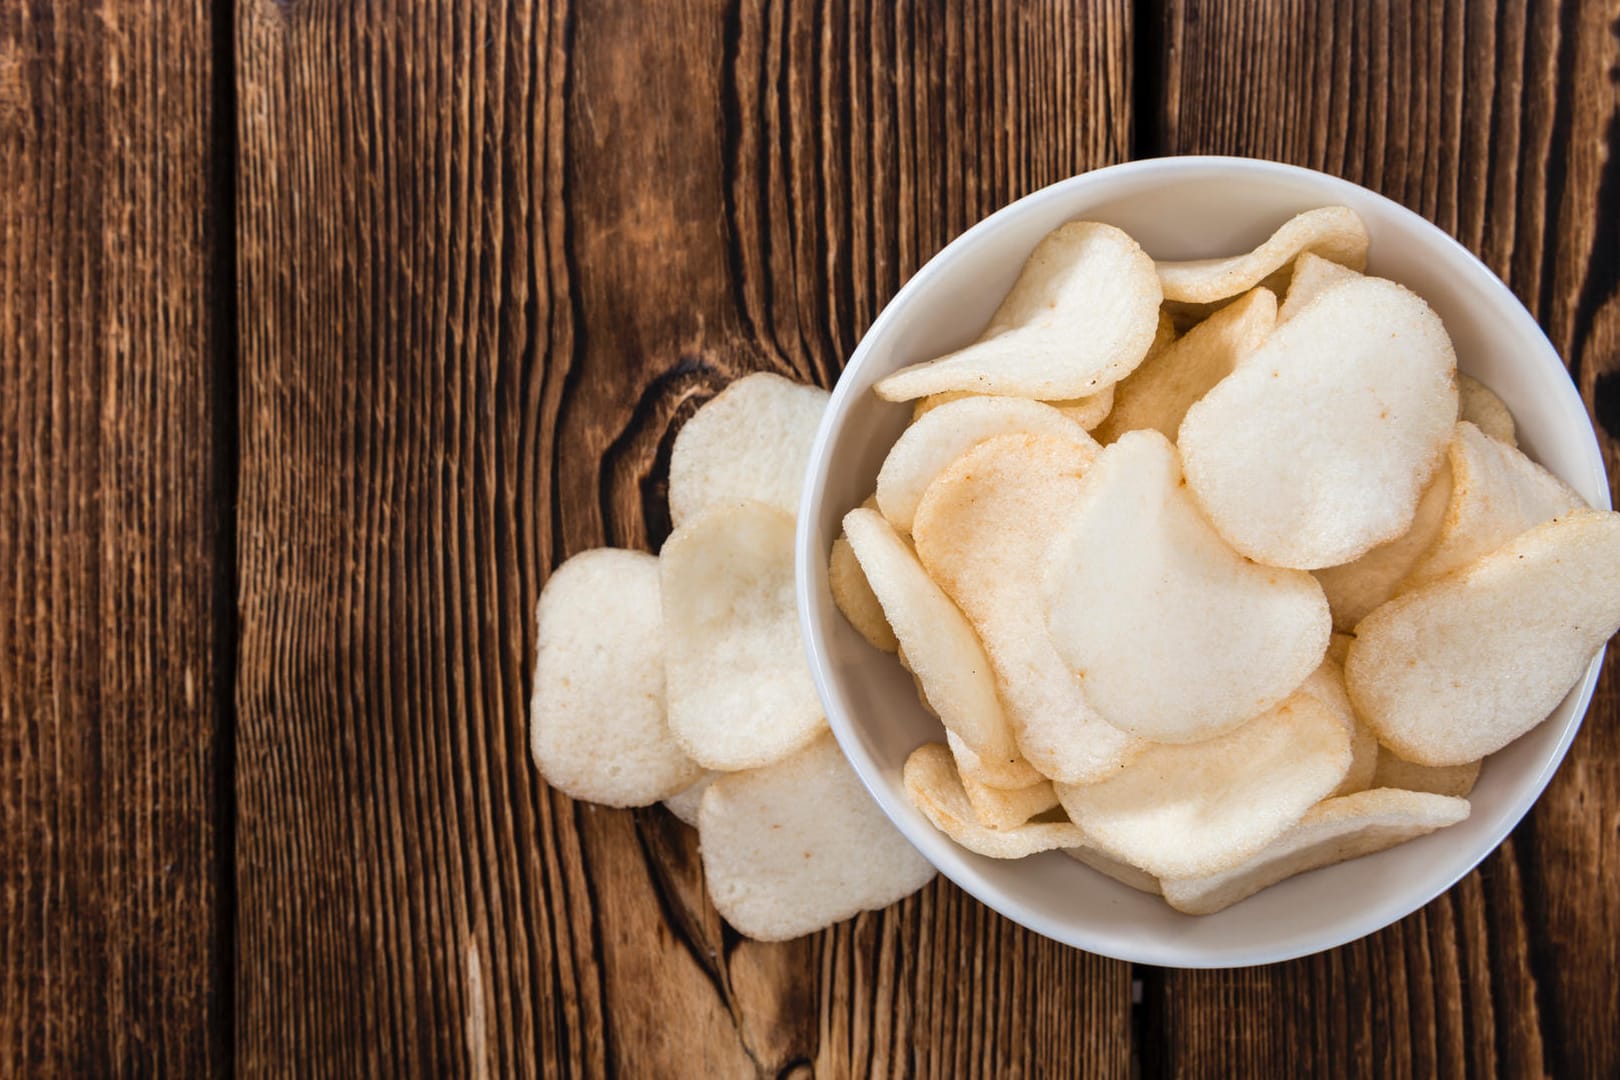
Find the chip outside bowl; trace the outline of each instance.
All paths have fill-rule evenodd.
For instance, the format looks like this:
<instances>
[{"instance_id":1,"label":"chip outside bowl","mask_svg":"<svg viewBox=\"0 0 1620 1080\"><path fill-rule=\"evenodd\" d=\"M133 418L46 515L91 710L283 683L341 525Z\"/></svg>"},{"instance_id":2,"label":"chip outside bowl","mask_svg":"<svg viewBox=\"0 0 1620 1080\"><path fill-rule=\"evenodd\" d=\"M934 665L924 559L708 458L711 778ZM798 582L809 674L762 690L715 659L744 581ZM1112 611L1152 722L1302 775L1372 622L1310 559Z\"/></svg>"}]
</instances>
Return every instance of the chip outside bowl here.
<instances>
[{"instance_id":1,"label":"chip outside bowl","mask_svg":"<svg viewBox=\"0 0 1620 1080\"><path fill-rule=\"evenodd\" d=\"M910 418L911 405L880 402L869 388L886 373L958 347L978 334L1038 239L1064 221L1086 217L1130 231L1155 258L1200 258L1244 250L1296 212L1320 206L1348 205L1365 219L1372 240L1368 272L1395 279L1425 297L1446 322L1463 370L1491 386L1514 412L1522 448L1599 508L1610 508L1608 483L1598 445L1583 404L1554 348L1512 292L1467 250L1422 217L1358 185L1307 169L1243 158L1183 157L1134 162L1090 172L1042 189L992 215L949 244L905 285L864 336L835 388L810 457L796 539L798 610L812 670L831 728L859 776L895 825L948 878L993 909L1037 933L1078 948L1126 961L1187 968L1243 967L1308 955L1358 939L1404 917L1442 893L1495 849L1535 802L1569 748L1595 690L1602 653L1546 722L1486 761L1466 822L1375 855L1298 876L1213 916L1185 916L1056 852L1007 863L978 857L954 845L907 802L900 779L906 757L915 746L943 738L938 723L919 706L912 682L890 655L876 651L840 616L829 594L826 562L843 514L871 493L884 454Z\"/></svg>"}]
</instances>

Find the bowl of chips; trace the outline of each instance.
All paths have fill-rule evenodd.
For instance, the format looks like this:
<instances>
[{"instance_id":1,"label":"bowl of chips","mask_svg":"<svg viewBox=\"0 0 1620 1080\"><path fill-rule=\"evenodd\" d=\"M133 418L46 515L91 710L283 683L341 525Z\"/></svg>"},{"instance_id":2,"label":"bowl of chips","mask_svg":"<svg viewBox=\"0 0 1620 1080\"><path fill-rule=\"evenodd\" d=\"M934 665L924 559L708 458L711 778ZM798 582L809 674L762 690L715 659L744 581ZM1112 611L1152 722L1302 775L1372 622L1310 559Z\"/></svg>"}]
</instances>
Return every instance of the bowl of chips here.
<instances>
[{"instance_id":1,"label":"bowl of chips","mask_svg":"<svg viewBox=\"0 0 1620 1080\"><path fill-rule=\"evenodd\" d=\"M919 271L872 324L836 385L811 454L795 536L800 621L818 691L837 742L878 804L911 843L957 885L1015 922L1062 943L1123 960L1177 967L1236 967L1280 961L1348 943L1417 911L1487 857L1530 809L1576 737L1620 611L1619 524L1589 417L1555 350L1513 293L1468 251L1423 218L1360 186L1310 170L1244 158L1184 157L1129 163L1074 177L1019 200L962 234Z\"/></svg>"}]
</instances>

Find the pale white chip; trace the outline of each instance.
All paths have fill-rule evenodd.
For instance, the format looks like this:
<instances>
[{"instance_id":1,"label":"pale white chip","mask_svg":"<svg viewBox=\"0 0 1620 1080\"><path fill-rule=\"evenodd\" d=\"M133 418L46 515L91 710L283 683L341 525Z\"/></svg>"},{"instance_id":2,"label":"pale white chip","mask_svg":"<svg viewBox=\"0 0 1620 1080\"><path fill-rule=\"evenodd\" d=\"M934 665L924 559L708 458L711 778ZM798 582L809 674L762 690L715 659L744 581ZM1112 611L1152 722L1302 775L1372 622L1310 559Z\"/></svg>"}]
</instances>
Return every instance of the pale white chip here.
<instances>
[{"instance_id":1,"label":"pale white chip","mask_svg":"<svg viewBox=\"0 0 1620 1080\"><path fill-rule=\"evenodd\" d=\"M956 762L958 771L965 783L970 780L980 786L1010 791L1021 791L1048 779L1021 757L1011 762L988 765L953 732L946 730L946 740Z\"/></svg>"},{"instance_id":2,"label":"pale white chip","mask_svg":"<svg viewBox=\"0 0 1620 1080\"><path fill-rule=\"evenodd\" d=\"M866 579L847 537L841 535L832 545L828 572L829 588L836 605L853 627L874 647L884 652L895 653L899 642L884 616L882 608Z\"/></svg>"},{"instance_id":3,"label":"pale white chip","mask_svg":"<svg viewBox=\"0 0 1620 1080\"><path fill-rule=\"evenodd\" d=\"M1018 398L975 396L937 406L905 430L891 449L877 477L877 503L884 516L901 532L911 533L916 511L929 485L949 465L979 443L995 436L1020 433L1041 433L1062 438L1095 452L1097 444L1082 428L1050 405Z\"/></svg>"},{"instance_id":4,"label":"pale white chip","mask_svg":"<svg viewBox=\"0 0 1620 1080\"><path fill-rule=\"evenodd\" d=\"M698 827L705 882L717 910L740 933L755 940L778 941L803 936L865 911L883 908L917 891L934 877L935 870L909 843L874 802L828 733L791 756L771 765L718 778L702 796Z\"/></svg>"},{"instance_id":5,"label":"pale white chip","mask_svg":"<svg viewBox=\"0 0 1620 1080\"><path fill-rule=\"evenodd\" d=\"M531 752L545 780L574 798L620 807L649 805L689 785L703 770L682 751L666 724L663 630L661 624L658 560L647 553L598 548L575 555L551 574L541 593L537 611L538 643L531 716Z\"/></svg>"},{"instance_id":6,"label":"pale white chip","mask_svg":"<svg viewBox=\"0 0 1620 1080\"><path fill-rule=\"evenodd\" d=\"M1064 854L1090 868L1130 888L1152 895L1163 895L1158 879L1140 869L1097 850L1081 846L1063 849Z\"/></svg>"},{"instance_id":7,"label":"pale white chip","mask_svg":"<svg viewBox=\"0 0 1620 1080\"><path fill-rule=\"evenodd\" d=\"M942 405L967 398L974 397L987 396L968 391L950 391L929 395L925 397L916 399L913 404L912 423L916 422L929 412Z\"/></svg>"},{"instance_id":8,"label":"pale white chip","mask_svg":"<svg viewBox=\"0 0 1620 1080\"><path fill-rule=\"evenodd\" d=\"M1145 749L1113 779L1088 785L1056 785L1063 806L1091 846L1160 878L1183 878L1221 872L1251 858L1339 785L1351 764L1350 738L1342 719L1313 695L1300 691L1280 705L1224 735L1194 745L1154 744Z\"/></svg>"},{"instance_id":9,"label":"pale white chip","mask_svg":"<svg viewBox=\"0 0 1620 1080\"><path fill-rule=\"evenodd\" d=\"M1350 736L1351 764L1344 778L1329 796L1346 795L1372 787L1380 748L1374 733L1355 716L1346 688L1341 662L1332 657L1333 648L1330 641L1329 656L1301 686L1300 691L1311 695L1334 712L1344 724Z\"/></svg>"},{"instance_id":10,"label":"pale white chip","mask_svg":"<svg viewBox=\"0 0 1620 1080\"><path fill-rule=\"evenodd\" d=\"M1115 401L1115 386L1111 385L1096 393L1085 397L1049 402L1049 404L1085 430L1091 431L1104 421L1112 409Z\"/></svg>"},{"instance_id":11,"label":"pale white chip","mask_svg":"<svg viewBox=\"0 0 1620 1080\"><path fill-rule=\"evenodd\" d=\"M1304 212L1289 220L1258 247L1246 253L1223 258L1157 262L1156 267L1165 301L1208 303L1235 296L1254 287L1307 251L1359 271L1365 265L1368 241L1365 225L1354 211L1346 207L1326 207Z\"/></svg>"},{"instance_id":12,"label":"pale white chip","mask_svg":"<svg viewBox=\"0 0 1620 1080\"><path fill-rule=\"evenodd\" d=\"M668 501L672 524L678 527L713 506L747 498L795 515L814 437L830 395L824 389L795 383L774 374L759 372L733 382L692 416L678 433L671 454L668 485Z\"/></svg>"},{"instance_id":13,"label":"pale white chip","mask_svg":"<svg viewBox=\"0 0 1620 1080\"><path fill-rule=\"evenodd\" d=\"M745 501L716 506L673 531L660 553L670 728L690 756L706 768L728 771L767 765L806 745L826 726L800 637L795 595L792 516L763 503Z\"/></svg>"},{"instance_id":14,"label":"pale white chip","mask_svg":"<svg viewBox=\"0 0 1620 1080\"><path fill-rule=\"evenodd\" d=\"M1375 731L1381 743L1409 762L1434 766L1467 764L1501 748L1540 723L1574 685L1594 654L1620 626L1620 514L1576 509L1527 532L1467 568L1390 600L1359 623L1346 663L1347 684L1358 715Z\"/></svg>"},{"instance_id":15,"label":"pale white chip","mask_svg":"<svg viewBox=\"0 0 1620 1080\"><path fill-rule=\"evenodd\" d=\"M1089 432L1097 429L1111 413L1115 405L1118 383L1096 394L1086 397L1048 403ZM1142 363L1149 363L1177 340L1176 328L1170 316L1161 310L1154 338Z\"/></svg>"},{"instance_id":16,"label":"pale white chip","mask_svg":"<svg viewBox=\"0 0 1620 1080\"><path fill-rule=\"evenodd\" d=\"M1285 322L1330 288L1361 276L1358 271L1310 252L1303 252L1296 261L1286 295L1278 311L1277 323Z\"/></svg>"},{"instance_id":17,"label":"pale white chip","mask_svg":"<svg viewBox=\"0 0 1620 1080\"><path fill-rule=\"evenodd\" d=\"M1016 789L999 788L981 783L968 776L958 764L957 771L961 785L977 821L986 828L996 830L1015 828L1058 806L1057 796L1050 781L1043 779L1027 787Z\"/></svg>"},{"instance_id":18,"label":"pale white chip","mask_svg":"<svg viewBox=\"0 0 1620 1080\"><path fill-rule=\"evenodd\" d=\"M1297 825L1246 863L1223 872L1200 877L1163 881L1163 894L1172 907L1187 914L1202 915L1217 912L1287 878L1305 872L1368 855L1465 820L1471 811L1467 800L1431 794L1379 788L1327 800L1310 810Z\"/></svg>"},{"instance_id":19,"label":"pale white chip","mask_svg":"<svg viewBox=\"0 0 1620 1080\"><path fill-rule=\"evenodd\" d=\"M1103 421L1113 407L1114 397L1114 387L1110 386L1097 393L1086 397L1044 403L1056 409L1085 430L1090 431ZM931 395L917 400L913 409L913 423L941 405L967 398L989 396L965 391L952 391Z\"/></svg>"},{"instance_id":20,"label":"pale white chip","mask_svg":"<svg viewBox=\"0 0 1620 1080\"><path fill-rule=\"evenodd\" d=\"M1469 564L1540 523L1585 505L1584 500L1562 481L1511 446L1487 436L1471 422L1458 423L1447 455L1453 479L1449 503L1436 537L1425 556L1400 583L1401 592L1424 585Z\"/></svg>"},{"instance_id":21,"label":"pale white chip","mask_svg":"<svg viewBox=\"0 0 1620 1080\"><path fill-rule=\"evenodd\" d=\"M1380 747L1374 775L1370 787L1389 788L1459 797L1465 797L1470 794L1477 781L1483 762L1478 760L1454 766L1425 766L1406 761L1387 748Z\"/></svg>"},{"instance_id":22,"label":"pale white chip","mask_svg":"<svg viewBox=\"0 0 1620 1080\"><path fill-rule=\"evenodd\" d=\"M1284 700L1322 660L1330 633L1330 614L1320 587L1309 574L1253 564L1231 550L1200 513L1183 483L1175 449L1158 431L1129 432L1099 454L1085 480L1078 506L1064 520L1047 556L1042 583L1043 606L1053 645L1078 675L1085 698L1104 719L1126 733L1163 742L1193 742L1226 732Z\"/></svg>"},{"instance_id":23,"label":"pale white chip","mask_svg":"<svg viewBox=\"0 0 1620 1080\"><path fill-rule=\"evenodd\" d=\"M997 696L993 669L973 628L953 602L927 574L908 545L895 532L881 514L860 507L846 515L843 524L857 558L896 635L908 668L916 678L923 697L947 729L957 734L989 770L1015 770L1024 765Z\"/></svg>"},{"instance_id":24,"label":"pale white chip","mask_svg":"<svg viewBox=\"0 0 1620 1080\"><path fill-rule=\"evenodd\" d=\"M876 394L889 401L906 401L941 392L958 390L1061 401L1095 394L1125 376L1144 358L1156 334L1161 294L1153 262L1133 239L1116 227L1092 222L1067 222L1038 244L980 340L947 356L899 370L876 383Z\"/></svg>"},{"instance_id":25,"label":"pale white chip","mask_svg":"<svg viewBox=\"0 0 1620 1080\"><path fill-rule=\"evenodd\" d=\"M1188 482L1213 524L1239 552L1261 563L1303 569L1341 565L1409 530L1420 497L1440 463L1458 413L1454 353L1441 321L1421 298L1390 281L1365 276L1329 290L1273 332L1264 344L1187 412L1178 436Z\"/></svg>"},{"instance_id":26,"label":"pale white chip","mask_svg":"<svg viewBox=\"0 0 1620 1080\"><path fill-rule=\"evenodd\" d=\"M1040 566L1056 530L1078 504L1084 472L1095 456L1094 444L1063 437L1024 434L999 436L979 444L947 468L929 488L914 520L914 538L921 564L971 621L995 671L1000 699L1024 757L1045 776L1074 784L1113 773L1134 751L1136 741L1098 716L1089 706L1071 669L1051 645L1040 603Z\"/></svg>"},{"instance_id":27,"label":"pale white chip","mask_svg":"<svg viewBox=\"0 0 1620 1080\"><path fill-rule=\"evenodd\" d=\"M1257 288L1209 316L1157 355L1148 359L1116 387L1113 411L1097 431L1099 440L1110 443L1129 430L1156 429L1174 442L1186 410L1235 369L1241 359L1255 351L1269 334L1277 319L1277 298L1268 289Z\"/></svg>"},{"instance_id":28,"label":"pale white chip","mask_svg":"<svg viewBox=\"0 0 1620 1080\"><path fill-rule=\"evenodd\" d=\"M977 854L996 859L1015 859L1053 849L1078 846L1083 842L1083 834L1070 822L1029 822L1008 828L994 829L980 823L959 778L951 752L944 744L921 745L908 757L903 770L903 784L910 801L940 830L961 846Z\"/></svg>"},{"instance_id":29,"label":"pale white chip","mask_svg":"<svg viewBox=\"0 0 1620 1080\"><path fill-rule=\"evenodd\" d=\"M680 820L692 827L697 828L699 810L702 796L715 779L725 774L713 771L705 771L696 782L663 800L663 805Z\"/></svg>"},{"instance_id":30,"label":"pale white chip","mask_svg":"<svg viewBox=\"0 0 1620 1080\"><path fill-rule=\"evenodd\" d=\"M1443 461L1420 499L1411 525L1403 535L1371 549L1350 563L1314 571L1327 597L1336 629L1349 632L1369 613L1393 596L1416 567L1428 554L1439 536L1451 501L1452 476L1449 464Z\"/></svg>"},{"instance_id":31,"label":"pale white chip","mask_svg":"<svg viewBox=\"0 0 1620 1080\"><path fill-rule=\"evenodd\" d=\"M1515 422L1511 413L1503 401L1485 384L1470 376L1459 372L1458 378L1460 398L1459 418L1474 424L1485 434L1510 446L1517 446Z\"/></svg>"}]
</instances>

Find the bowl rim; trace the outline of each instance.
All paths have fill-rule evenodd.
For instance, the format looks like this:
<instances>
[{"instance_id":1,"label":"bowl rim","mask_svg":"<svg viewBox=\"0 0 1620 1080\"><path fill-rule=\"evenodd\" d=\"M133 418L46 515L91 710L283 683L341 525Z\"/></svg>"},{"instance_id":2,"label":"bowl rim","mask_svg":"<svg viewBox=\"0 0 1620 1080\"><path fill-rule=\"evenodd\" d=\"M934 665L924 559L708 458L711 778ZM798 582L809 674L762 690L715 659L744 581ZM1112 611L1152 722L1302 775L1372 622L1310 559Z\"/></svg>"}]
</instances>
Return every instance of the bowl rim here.
<instances>
[{"instance_id":1,"label":"bowl rim","mask_svg":"<svg viewBox=\"0 0 1620 1080\"><path fill-rule=\"evenodd\" d=\"M1214 168L1241 173L1303 176L1383 205L1414 237L1458 255L1476 281L1537 344L1535 363L1554 368L1565 377L1554 383L1566 412L1572 407L1584 421L1583 454L1600 510L1612 509L1607 474L1590 418L1564 363L1544 331L1510 288L1468 248L1422 215L1371 189L1319 170L1256 158L1213 155L1183 155L1125 162L1080 173L1031 192L986 216L947 243L908 279L874 319L841 372L811 446L795 534L795 586L801 635L819 697L835 738L863 784L891 822L938 871L977 900L1017 924L1057 942L1116 960L1188 969L1240 968L1294 959L1341 947L1393 924L1430 904L1483 862L1523 820L1551 780L1583 725L1608 648L1600 649L1571 693L1576 707L1559 740L1534 779L1511 804L1502 821L1454 875L1392 903L1370 904L1353 917L1340 920L1309 941L1273 949L1255 946L1189 953L1175 947L1089 933L1083 927L1061 924L1006 897L988 880L955 872L961 854L952 841L901 806L901 797L879 777L877 765L859 744L853 720L832 695L833 669L814 614L832 600L815 589L815 571L826 555L817 544L817 511L825 493L833 434L854 393L854 380L843 377L862 366L896 319L975 238L1049 202L1128 176L1145 179Z\"/></svg>"}]
</instances>

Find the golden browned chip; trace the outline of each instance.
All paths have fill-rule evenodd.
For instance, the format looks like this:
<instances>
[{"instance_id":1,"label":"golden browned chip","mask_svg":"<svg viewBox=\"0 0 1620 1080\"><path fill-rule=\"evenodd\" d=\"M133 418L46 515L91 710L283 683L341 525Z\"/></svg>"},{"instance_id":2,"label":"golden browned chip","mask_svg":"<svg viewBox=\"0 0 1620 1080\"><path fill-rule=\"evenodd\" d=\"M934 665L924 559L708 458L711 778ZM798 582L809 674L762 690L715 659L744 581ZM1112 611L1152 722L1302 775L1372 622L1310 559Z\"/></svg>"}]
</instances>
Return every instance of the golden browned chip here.
<instances>
[{"instance_id":1,"label":"golden browned chip","mask_svg":"<svg viewBox=\"0 0 1620 1080\"><path fill-rule=\"evenodd\" d=\"M1470 794L1481 771L1482 760L1453 766L1425 766L1405 761L1387 748L1379 747L1372 787L1391 788L1451 796L1464 797Z\"/></svg>"},{"instance_id":2,"label":"golden browned chip","mask_svg":"<svg viewBox=\"0 0 1620 1080\"><path fill-rule=\"evenodd\" d=\"M995 829L986 827L978 819L959 778L950 750L943 744L927 744L914 750L903 768L903 783L909 799L938 829L964 848L989 858L1014 859L1050 850L1082 844L1081 832L1070 822L1030 822L1009 828Z\"/></svg>"},{"instance_id":3,"label":"golden browned chip","mask_svg":"<svg viewBox=\"0 0 1620 1080\"><path fill-rule=\"evenodd\" d=\"M1459 419L1473 423L1485 434L1510 446L1517 446L1515 420L1505 404L1488 386L1467 374L1459 373L1460 411Z\"/></svg>"}]
</instances>

